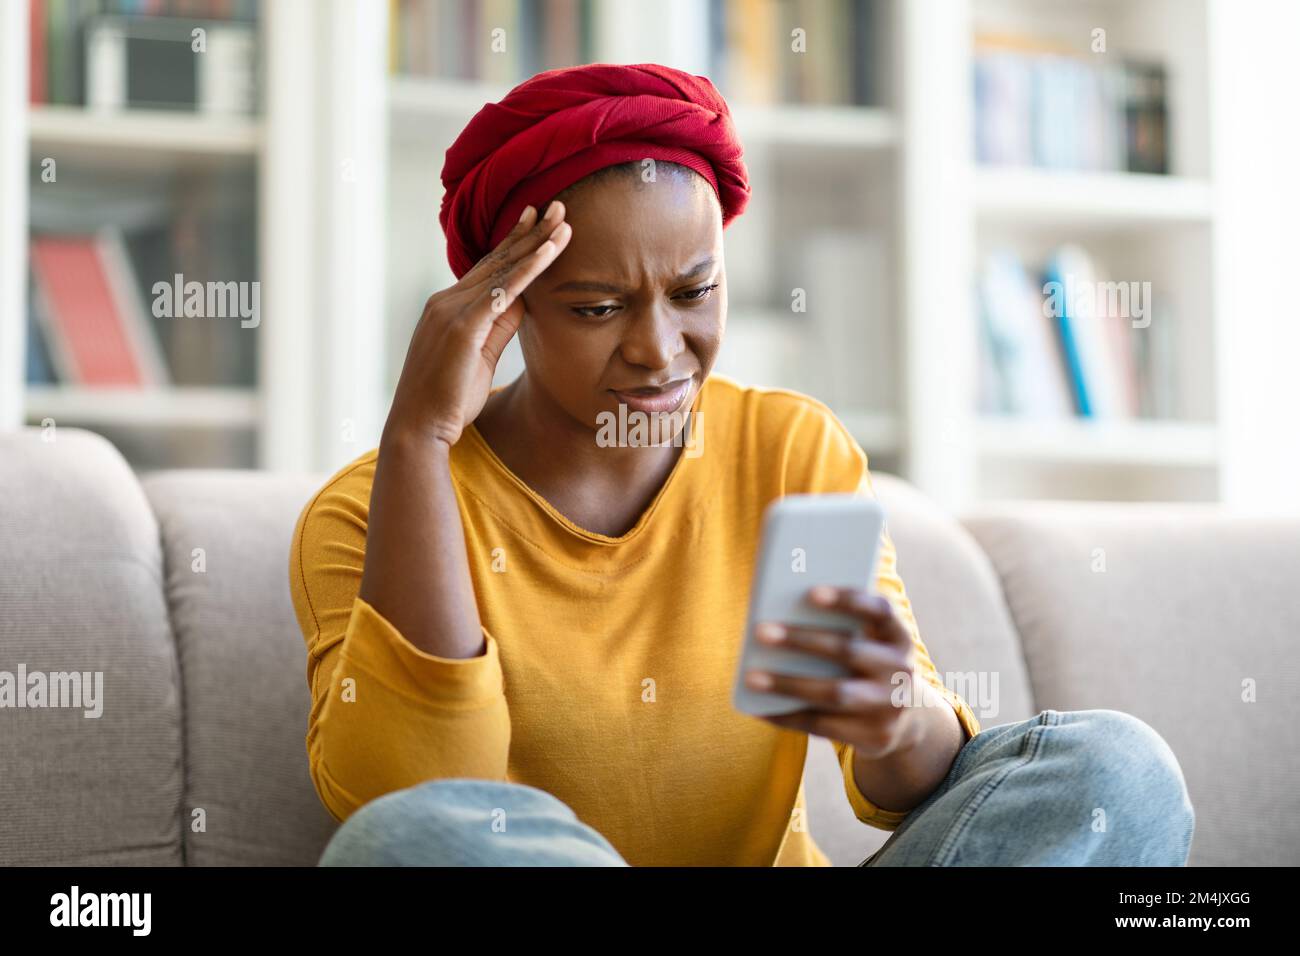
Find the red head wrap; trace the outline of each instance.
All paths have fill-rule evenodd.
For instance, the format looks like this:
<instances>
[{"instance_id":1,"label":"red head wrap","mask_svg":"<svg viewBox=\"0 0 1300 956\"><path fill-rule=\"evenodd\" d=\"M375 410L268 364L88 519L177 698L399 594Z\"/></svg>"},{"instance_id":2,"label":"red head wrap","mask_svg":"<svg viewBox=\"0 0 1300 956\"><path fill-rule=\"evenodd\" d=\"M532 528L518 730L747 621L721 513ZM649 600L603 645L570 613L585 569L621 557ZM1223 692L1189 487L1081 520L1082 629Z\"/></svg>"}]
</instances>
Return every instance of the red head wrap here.
<instances>
[{"instance_id":1,"label":"red head wrap","mask_svg":"<svg viewBox=\"0 0 1300 956\"><path fill-rule=\"evenodd\" d=\"M629 65L596 64L541 72L514 88L498 103L488 103L474 116L448 150L441 179L445 188L439 219L447 238L448 260L457 279L503 240L528 204L537 207L583 177L603 167L647 158L678 163L694 169L710 183L720 200L724 227L744 210L751 194L741 148L726 102L708 79L656 64Z\"/></svg>"}]
</instances>

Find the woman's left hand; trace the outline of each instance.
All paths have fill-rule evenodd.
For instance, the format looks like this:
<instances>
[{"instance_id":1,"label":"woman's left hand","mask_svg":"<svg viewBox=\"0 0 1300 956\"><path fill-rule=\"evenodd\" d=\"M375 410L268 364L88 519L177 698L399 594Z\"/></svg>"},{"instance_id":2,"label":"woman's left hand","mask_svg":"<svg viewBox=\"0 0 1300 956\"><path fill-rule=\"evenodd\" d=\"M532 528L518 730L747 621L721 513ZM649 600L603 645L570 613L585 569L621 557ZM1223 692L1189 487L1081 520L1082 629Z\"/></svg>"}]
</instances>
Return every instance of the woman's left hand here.
<instances>
[{"instance_id":1,"label":"woman's left hand","mask_svg":"<svg viewBox=\"0 0 1300 956\"><path fill-rule=\"evenodd\" d=\"M790 714L770 716L763 718L783 728L802 731L852 745L863 758L877 759L912 744L920 728L915 706L907 706L922 690L914 642L887 599L864 590L815 587L809 591L809 600L814 606L847 614L860 624L855 634L776 622L761 622L755 630L758 640L769 647L785 647L841 662L851 673L843 678L813 678L750 669L746 674L746 684L753 689L801 698L808 702L810 708ZM772 683L763 687L753 683L755 674L766 675ZM896 691L903 703L894 702Z\"/></svg>"}]
</instances>

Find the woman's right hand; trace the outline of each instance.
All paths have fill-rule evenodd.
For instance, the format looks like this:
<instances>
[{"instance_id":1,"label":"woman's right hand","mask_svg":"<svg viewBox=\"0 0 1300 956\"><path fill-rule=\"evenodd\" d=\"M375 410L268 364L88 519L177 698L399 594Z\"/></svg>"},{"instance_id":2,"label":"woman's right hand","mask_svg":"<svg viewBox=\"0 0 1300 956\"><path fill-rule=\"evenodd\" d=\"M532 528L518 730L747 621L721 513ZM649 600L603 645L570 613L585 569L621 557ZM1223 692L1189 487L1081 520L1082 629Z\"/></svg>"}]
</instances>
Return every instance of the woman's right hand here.
<instances>
[{"instance_id":1,"label":"woman's right hand","mask_svg":"<svg viewBox=\"0 0 1300 956\"><path fill-rule=\"evenodd\" d=\"M485 404L499 357L524 317L523 290L555 260L572 236L562 203L556 201L539 222L535 208L528 206L519 222L494 250L486 255L455 284L430 296L414 331L385 428L385 435L414 433L445 442L449 448L458 441L464 428L478 416Z\"/></svg>"}]
</instances>

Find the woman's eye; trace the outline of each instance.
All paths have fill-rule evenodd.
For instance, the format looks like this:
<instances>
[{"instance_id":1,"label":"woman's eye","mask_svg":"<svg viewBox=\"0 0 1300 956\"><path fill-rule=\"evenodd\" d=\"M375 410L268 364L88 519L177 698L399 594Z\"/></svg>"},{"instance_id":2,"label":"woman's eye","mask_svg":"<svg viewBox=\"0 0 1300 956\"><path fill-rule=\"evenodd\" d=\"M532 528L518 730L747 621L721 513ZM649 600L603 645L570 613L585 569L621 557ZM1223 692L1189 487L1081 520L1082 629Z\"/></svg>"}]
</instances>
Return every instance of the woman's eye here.
<instances>
[{"instance_id":1,"label":"woman's eye","mask_svg":"<svg viewBox=\"0 0 1300 956\"><path fill-rule=\"evenodd\" d=\"M717 289L719 284L715 283L702 288L683 293L681 297L691 301L699 301L708 297L713 291Z\"/></svg>"},{"instance_id":2,"label":"woman's eye","mask_svg":"<svg viewBox=\"0 0 1300 956\"><path fill-rule=\"evenodd\" d=\"M598 305L596 306L572 306L571 310L577 315L590 318L603 318L620 309L618 305ZM697 302L707 299L719 286L718 282L702 288L682 293L674 297L692 302Z\"/></svg>"},{"instance_id":3,"label":"woman's eye","mask_svg":"<svg viewBox=\"0 0 1300 956\"><path fill-rule=\"evenodd\" d=\"M618 307L609 304L589 307L572 307L573 311L580 316L589 317L602 318L608 315Z\"/></svg>"}]
</instances>

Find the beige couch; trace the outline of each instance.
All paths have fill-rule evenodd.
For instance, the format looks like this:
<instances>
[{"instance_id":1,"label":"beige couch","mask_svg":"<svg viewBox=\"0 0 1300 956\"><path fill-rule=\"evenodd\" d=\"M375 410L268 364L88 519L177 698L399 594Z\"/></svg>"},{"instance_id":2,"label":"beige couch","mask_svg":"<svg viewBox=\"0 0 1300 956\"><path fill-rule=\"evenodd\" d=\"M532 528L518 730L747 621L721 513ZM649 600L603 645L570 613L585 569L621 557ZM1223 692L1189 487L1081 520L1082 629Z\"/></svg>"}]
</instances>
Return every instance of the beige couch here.
<instances>
[{"instance_id":1,"label":"beige couch","mask_svg":"<svg viewBox=\"0 0 1300 956\"><path fill-rule=\"evenodd\" d=\"M306 659L287 591L287 548L298 511L325 476L209 471L135 475L109 442L89 433L60 427L51 443L35 429L0 436L0 670L104 672L103 716L88 719L79 709L0 709L0 864L313 865L336 826L314 794L305 761ZM970 700L984 727L1025 718L1042 709L1112 708L1139 716L1164 735L1181 762L1198 816L1191 864L1300 864L1300 784L1295 729L1300 723L1300 521L1232 518L1208 506L1068 504L1017 504L952 518L899 479L877 473L875 487L885 507L922 633L941 672L984 675L989 699ZM807 775L810 824L815 838L837 864L856 865L889 836L857 821L850 813L828 743L812 738Z\"/></svg>"}]
</instances>

